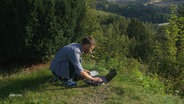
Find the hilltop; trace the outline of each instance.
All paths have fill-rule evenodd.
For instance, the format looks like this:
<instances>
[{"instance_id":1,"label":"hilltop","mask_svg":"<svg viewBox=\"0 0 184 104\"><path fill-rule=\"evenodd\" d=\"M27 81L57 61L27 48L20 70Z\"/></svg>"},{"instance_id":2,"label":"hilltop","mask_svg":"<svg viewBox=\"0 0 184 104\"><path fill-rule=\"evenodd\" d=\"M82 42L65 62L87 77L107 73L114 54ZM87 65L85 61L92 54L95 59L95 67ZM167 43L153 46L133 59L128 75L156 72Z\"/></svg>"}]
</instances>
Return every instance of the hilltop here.
<instances>
[{"instance_id":1,"label":"hilltop","mask_svg":"<svg viewBox=\"0 0 184 104\"><path fill-rule=\"evenodd\" d=\"M182 29L183 23L182 21L171 21L171 27L164 28L148 22L142 22L141 20L131 17L141 17L142 20L151 20L156 23L163 21L163 14L157 14L156 10L163 10L165 13L165 8L158 8L151 4L145 6L139 3L130 3L131 5L124 5L120 6L114 5L119 3L109 3L109 5L101 5L106 9L113 10L113 13L105 12L91 8L88 6L84 7L86 3L85 0L75 0L71 1L63 0L55 0L51 1L40 0L35 2L27 1L20 2L19 0L4 2L8 0L2 0L1 6L2 10L1 15L3 21L1 25L3 31L1 40L2 46L1 59L2 57L1 63L14 62L15 66L10 68L11 73L0 73L0 104L114 104L183 104L184 101L183 96L184 96L183 83L184 73L183 54L178 54L180 47L169 43L179 43L178 38L184 40L174 33L183 33ZM53 76L49 69L49 64L45 65L29 67L25 64L27 66L18 66L23 64L24 61L33 62L51 62L47 59L50 58L63 46L71 42L79 42L84 35L92 35L97 43L96 48L92 54L93 56L83 56L82 61L84 69L97 70L101 75L105 75L112 69L116 69L118 74L111 82L100 86L89 86L82 80L78 82L78 86L74 88L67 88L61 85L61 80L53 83L49 81ZM120 11L120 14L127 14L127 18L114 13ZM167 31L171 34L167 34L163 31ZM6 70L6 66L0 69Z\"/></svg>"}]
</instances>

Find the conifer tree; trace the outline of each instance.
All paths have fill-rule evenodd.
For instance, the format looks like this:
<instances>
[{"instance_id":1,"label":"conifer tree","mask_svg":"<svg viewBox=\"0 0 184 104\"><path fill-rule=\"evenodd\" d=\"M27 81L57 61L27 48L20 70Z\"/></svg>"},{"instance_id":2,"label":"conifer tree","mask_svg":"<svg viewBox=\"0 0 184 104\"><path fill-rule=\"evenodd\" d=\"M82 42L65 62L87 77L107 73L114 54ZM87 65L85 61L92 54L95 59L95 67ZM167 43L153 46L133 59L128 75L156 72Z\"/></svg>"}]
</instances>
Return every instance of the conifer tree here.
<instances>
[{"instance_id":1,"label":"conifer tree","mask_svg":"<svg viewBox=\"0 0 184 104\"><path fill-rule=\"evenodd\" d=\"M128 26L127 31L127 35L128 35L130 39L135 39L136 43L135 41L134 47L135 45L134 49L132 48L130 52L131 55L129 56L132 56L136 58L139 58L144 59L145 57L146 52L148 49L148 44L146 44L146 42L148 39L149 35L146 30L146 28L142 22L140 20L136 19L131 19L131 23Z\"/></svg>"}]
</instances>

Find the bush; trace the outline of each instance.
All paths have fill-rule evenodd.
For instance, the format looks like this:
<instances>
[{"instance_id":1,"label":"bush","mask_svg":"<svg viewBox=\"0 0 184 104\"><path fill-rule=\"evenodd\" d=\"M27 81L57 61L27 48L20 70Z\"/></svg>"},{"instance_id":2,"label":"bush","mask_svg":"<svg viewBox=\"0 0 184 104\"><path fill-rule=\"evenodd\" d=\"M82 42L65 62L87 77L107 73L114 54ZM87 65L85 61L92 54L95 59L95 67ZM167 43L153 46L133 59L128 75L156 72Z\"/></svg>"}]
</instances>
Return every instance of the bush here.
<instances>
[{"instance_id":1,"label":"bush","mask_svg":"<svg viewBox=\"0 0 184 104\"><path fill-rule=\"evenodd\" d=\"M79 36L80 32L78 28L80 26L80 22L85 15L85 10L86 8L85 1L81 0L1 0L0 3L0 43L1 50L0 53L0 65L6 64L10 64L14 63L21 64L39 62L43 62L50 58L51 55L56 53L57 50L63 46L71 42L77 41L75 37ZM80 34L81 38L85 34Z\"/></svg>"}]
</instances>

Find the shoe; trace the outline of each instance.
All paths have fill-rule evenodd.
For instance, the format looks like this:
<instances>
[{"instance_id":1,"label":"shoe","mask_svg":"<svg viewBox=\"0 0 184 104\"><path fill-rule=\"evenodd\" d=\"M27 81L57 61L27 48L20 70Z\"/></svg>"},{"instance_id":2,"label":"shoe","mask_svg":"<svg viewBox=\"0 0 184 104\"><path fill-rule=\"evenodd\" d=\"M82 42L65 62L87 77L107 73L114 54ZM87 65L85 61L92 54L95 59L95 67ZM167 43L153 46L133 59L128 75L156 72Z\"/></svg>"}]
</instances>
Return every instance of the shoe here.
<instances>
[{"instance_id":1,"label":"shoe","mask_svg":"<svg viewBox=\"0 0 184 104\"><path fill-rule=\"evenodd\" d=\"M78 84L71 79L67 79L69 80L64 80L63 83L64 86L67 87L76 87L77 85Z\"/></svg>"}]
</instances>

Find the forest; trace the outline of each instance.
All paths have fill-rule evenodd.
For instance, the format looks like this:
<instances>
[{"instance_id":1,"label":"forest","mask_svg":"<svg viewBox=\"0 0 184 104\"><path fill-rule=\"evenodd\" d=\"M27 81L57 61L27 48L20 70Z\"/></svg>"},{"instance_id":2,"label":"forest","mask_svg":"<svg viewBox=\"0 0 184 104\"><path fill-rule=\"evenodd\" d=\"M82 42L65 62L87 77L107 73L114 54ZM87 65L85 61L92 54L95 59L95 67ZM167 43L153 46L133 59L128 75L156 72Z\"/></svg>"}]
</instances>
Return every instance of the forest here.
<instances>
[{"instance_id":1,"label":"forest","mask_svg":"<svg viewBox=\"0 0 184 104\"><path fill-rule=\"evenodd\" d=\"M5 70L12 70L12 67L23 67L38 63L46 63L50 61L55 53L63 46L73 42L80 42L83 37L87 35L91 35L95 38L97 45L93 54L95 56L92 60L89 56L85 56L87 61L87 59L100 63L107 63L106 68L118 68L120 71L119 63L124 63L125 59L136 65L141 65L139 71L153 78L158 78L160 82L164 83L165 87L164 92L171 94L177 94L183 97L184 95L184 20L184 4L174 5L170 8L158 8L150 6L146 7L140 4L122 5L110 3L105 0L102 2L95 2L95 0L21 0L0 0L0 69ZM159 26L158 23L168 22L169 25ZM146 84L145 87L149 87Z\"/></svg>"},{"instance_id":2,"label":"forest","mask_svg":"<svg viewBox=\"0 0 184 104\"><path fill-rule=\"evenodd\" d=\"M130 18L139 18L141 21L155 23L164 23L168 21L169 17L169 13L171 12L171 8L173 8L169 5L165 6L158 6L150 4L147 4L145 3L149 1L147 0L143 0L139 1L139 0L135 2L124 2L120 0L121 1L115 2L109 2L106 0L101 0L97 2L96 6L97 10L100 10L109 12L117 14Z\"/></svg>"}]
</instances>

